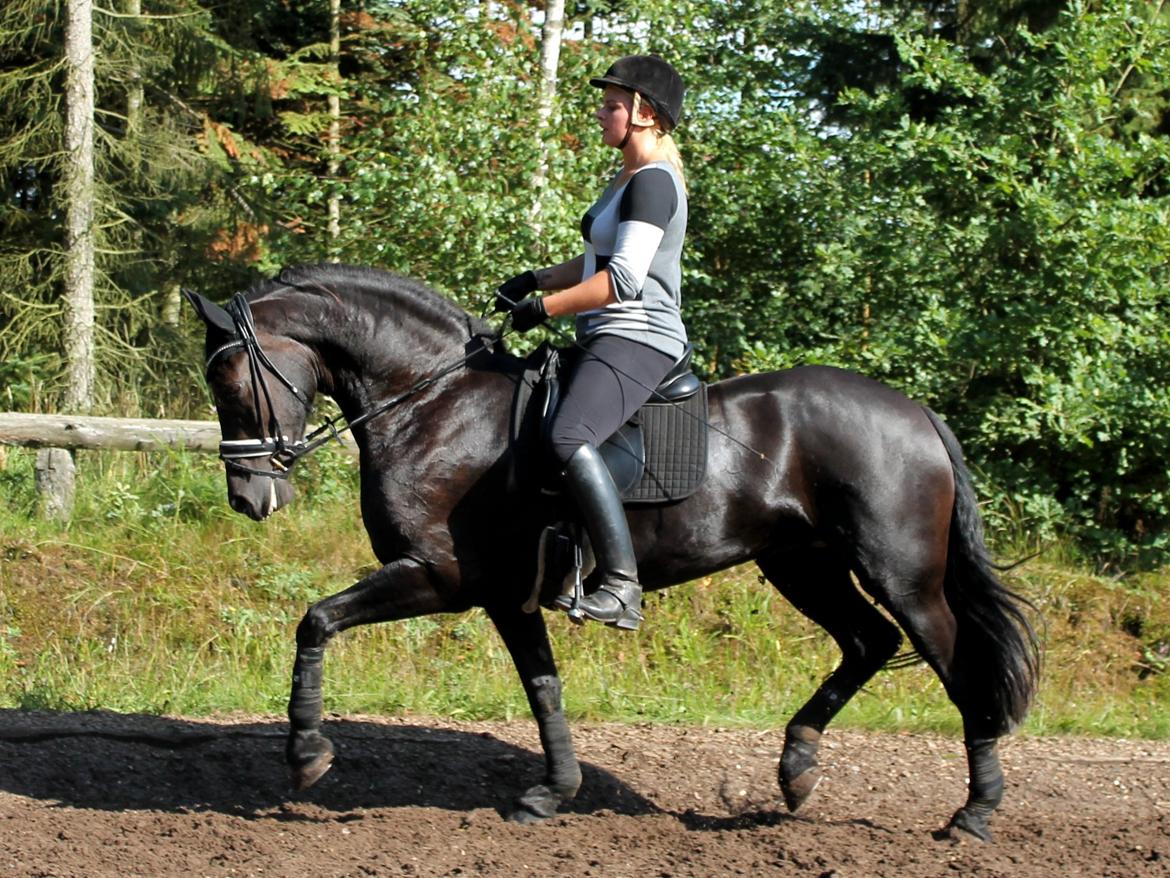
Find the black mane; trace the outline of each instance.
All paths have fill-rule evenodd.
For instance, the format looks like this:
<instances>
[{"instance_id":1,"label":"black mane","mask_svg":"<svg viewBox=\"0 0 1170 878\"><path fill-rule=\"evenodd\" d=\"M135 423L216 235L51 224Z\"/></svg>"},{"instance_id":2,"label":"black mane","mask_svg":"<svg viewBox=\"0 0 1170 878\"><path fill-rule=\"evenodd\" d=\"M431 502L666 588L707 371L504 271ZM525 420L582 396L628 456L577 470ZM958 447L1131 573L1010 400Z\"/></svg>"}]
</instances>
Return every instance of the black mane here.
<instances>
[{"instance_id":1,"label":"black mane","mask_svg":"<svg viewBox=\"0 0 1170 878\"><path fill-rule=\"evenodd\" d=\"M250 302L289 288L304 293L346 297L346 291L356 291L387 303L407 298L413 306L434 315L438 319L452 322L465 326L470 335L489 335L494 329L484 320L469 313L422 281L386 270L365 266L330 263L320 263L285 267L274 277L260 281L248 290L247 298Z\"/></svg>"}]
</instances>

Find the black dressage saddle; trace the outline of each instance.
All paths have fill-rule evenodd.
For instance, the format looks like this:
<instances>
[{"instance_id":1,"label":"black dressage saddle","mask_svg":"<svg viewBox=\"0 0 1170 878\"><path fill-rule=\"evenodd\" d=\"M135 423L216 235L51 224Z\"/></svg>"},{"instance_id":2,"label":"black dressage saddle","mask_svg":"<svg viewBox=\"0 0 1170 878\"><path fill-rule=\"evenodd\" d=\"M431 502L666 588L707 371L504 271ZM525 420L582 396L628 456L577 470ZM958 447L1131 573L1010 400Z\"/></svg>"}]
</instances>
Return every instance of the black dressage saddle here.
<instances>
[{"instance_id":1,"label":"black dressage saddle","mask_svg":"<svg viewBox=\"0 0 1170 878\"><path fill-rule=\"evenodd\" d=\"M625 505L674 503L696 493L706 476L708 443L707 388L690 370L691 349L689 345L639 412L602 445L600 452ZM561 377L572 364L567 361L580 352L575 349L559 349L544 343L529 356L514 401L511 436L512 447L510 481L513 487L536 484L545 494L563 494L563 476L549 444L551 422L561 398ZM572 517L552 521L544 529L539 543L537 569L532 591L522 609L534 613L540 605L549 606L562 594L578 598L589 589L588 582L596 564L586 530Z\"/></svg>"},{"instance_id":2,"label":"black dressage saddle","mask_svg":"<svg viewBox=\"0 0 1170 878\"><path fill-rule=\"evenodd\" d=\"M687 498L699 488L707 472L707 387L692 373L690 365L692 350L689 346L652 394L650 400L599 449L625 504L667 503ZM553 494L560 491L561 476L549 449L549 430L561 398L561 379L579 350L560 349L544 343L527 358L524 380L519 383L513 416L512 437L513 445L536 453L522 456L540 461L539 478L542 489Z\"/></svg>"}]
</instances>

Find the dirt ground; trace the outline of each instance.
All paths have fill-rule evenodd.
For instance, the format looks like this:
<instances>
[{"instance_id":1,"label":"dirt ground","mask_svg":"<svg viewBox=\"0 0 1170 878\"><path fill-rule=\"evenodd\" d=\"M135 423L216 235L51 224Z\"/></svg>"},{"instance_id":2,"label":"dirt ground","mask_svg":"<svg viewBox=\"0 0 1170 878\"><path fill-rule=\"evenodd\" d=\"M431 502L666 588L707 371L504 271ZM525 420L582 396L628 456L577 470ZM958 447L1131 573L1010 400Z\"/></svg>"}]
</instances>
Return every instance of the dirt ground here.
<instances>
[{"instance_id":1,"label":"dirt ground","mask_svg":"<svg viewBox=\"0 0 1170 878\"><path fill-rule=\"evenodd\" d=\"M778 800L776 772L783 731L659 726L583 725L574 730L585 778L579 798L546 824L519 827L500 816L513 795L540 777L543 764L533 722L468 723L333 716L326 725L340 752L334 769L306 794L290 793L282 760L284 725L277 717L197 721L103 713L59 714L0 711L0 875L10 878L118 878L174 876L501 876L534 875L663 878L678 876L787 875L821 878L934 878L964 876L1027 878L1170 876L1170 742L1012 738L1001 747L1009 785L991 844L936 842L931 835L964 799L965 765L959 740L929 735L879 735L830 730L821 749L825 779L800 816L789 816Z\"/></svg>"}]
</instances>

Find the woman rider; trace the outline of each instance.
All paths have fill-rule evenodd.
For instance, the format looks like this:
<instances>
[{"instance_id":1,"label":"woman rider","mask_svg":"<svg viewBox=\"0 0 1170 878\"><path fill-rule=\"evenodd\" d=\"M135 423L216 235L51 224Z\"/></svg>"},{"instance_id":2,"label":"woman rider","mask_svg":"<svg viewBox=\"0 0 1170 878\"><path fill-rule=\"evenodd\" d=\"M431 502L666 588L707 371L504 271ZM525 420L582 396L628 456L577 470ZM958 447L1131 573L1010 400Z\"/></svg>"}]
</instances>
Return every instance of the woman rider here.
<instances>
[{"instance_id":1,"label":"woman rider","mask_svg":"<svg viewBox=\"0 0 1170 878\"><path fill-rule=\"evenodd\" d=\"M496 310L510 310L513 328L523 333L551 318L576 314L576 338L582 350L568 380L551 429L552 450L564 468L569 491L581 510L602 578L599 588L578 605L587 618L626 629L635 630L641 621L641 590L625 509L597 448L637 412L687 347L687 335L680 315L681 253L687 222L687 199L681 159L669 133L679 121L685 85L674 67L655 55L632 55L619 60L590 84L605 91L596 115L604 143L622 152L622 167L581 221L585 251L571 260L512 277L498 288Z\"/></svg>"}]
</instances>

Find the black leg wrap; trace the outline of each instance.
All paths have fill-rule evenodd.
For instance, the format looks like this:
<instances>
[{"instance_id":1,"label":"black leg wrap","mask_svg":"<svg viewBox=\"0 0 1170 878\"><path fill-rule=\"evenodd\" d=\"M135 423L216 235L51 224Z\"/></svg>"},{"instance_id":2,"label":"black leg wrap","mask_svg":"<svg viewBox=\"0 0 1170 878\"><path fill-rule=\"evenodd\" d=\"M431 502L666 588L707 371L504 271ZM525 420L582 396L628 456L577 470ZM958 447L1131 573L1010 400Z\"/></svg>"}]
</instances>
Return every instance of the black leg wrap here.
<instances>
[{"instance_id":1,"label":"black leg wrap","mask_svg":"<svg viewBox=\"0 0 1170 878\"><path fill-rule=\"evenodd\" d=\"M993 841L989 825L990 818L1002 800L1004 789L1004 779L996 751L997 738L985 738L965 741L970 779L968 801L953 817L941 836L955 841L962 837L959 833L986 842Z\"/></svg>"},{"instance_id":2,"label":"black leg wrap","mask_svg":"<svg viewBox=\"0 0 1170 878\"><path fill-rule=\"evenodd\" d=\"M990 814L1002 801L1005 783L998 757L996 752L997 738L990 738L965 742L970 772L970 789L969 804L977 804Z\"/></svg>"},{"instance_id":3,"label":"black leg wrap","mask_svg":"<svg viewBox=\"0 0 1170 878\"><path fill-rule=\"evenodd\" d=\"M319 732L322 712L322 694L321 690L324 647L305 647L298 650L294 667L289 707L290 733L286 747L286 759L291 769L293 786L300 791L309 787L328 771L333 761L333 745Z\"/></svg>"},{"instance_id":4,"label":"black leg wrap","mask_svg":"<svg viewBox=\"0 0 1170 878\"><path fill-rule=\"evenodd\" d=\"M322 684L324 647L306 647L298 650L292 677L292 691L289 704L288 713L293 730L298 731L309 731L318 729L321 723L322 705Z\"/></svg>"},{"instance_id":5,"label":"black leg wrap","mask_svg":"<svg viewBox=\"0 0 1170 878\"><path fill-rule=\"evenodd\" d=\"M517 800L515 809L509 819L523 823L537 822L553 816L561 803L573 797L580 787L582 775L573 750L569 728L564 716L561 704L561 686L558 676L548 675L533 678L526 687L531 708L538 723L541 741L546 756L546 772L545 783L530 788Z\"/></svg>"}]
</instances>

